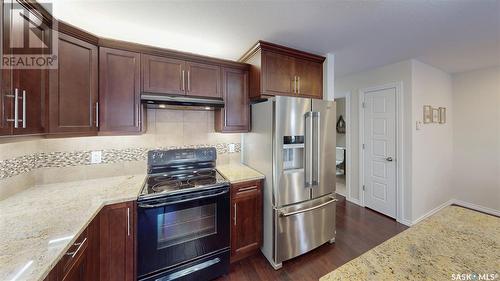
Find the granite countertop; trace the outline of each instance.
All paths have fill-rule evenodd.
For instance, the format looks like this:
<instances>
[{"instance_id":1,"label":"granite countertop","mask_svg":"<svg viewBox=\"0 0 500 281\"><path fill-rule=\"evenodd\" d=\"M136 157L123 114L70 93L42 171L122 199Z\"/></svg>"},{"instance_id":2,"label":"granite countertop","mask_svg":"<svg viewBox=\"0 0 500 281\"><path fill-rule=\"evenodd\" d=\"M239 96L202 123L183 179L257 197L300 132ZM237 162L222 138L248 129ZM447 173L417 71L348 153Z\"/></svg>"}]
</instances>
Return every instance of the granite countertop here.
<instances>
[{"instance_id":1,"label":"granite countertop","mask_svg":"<svg viewBox=\"0 0 500 281\"><path fill-rule=\"evenodd\" d=\"M140 175L122 176L36 186L28 189L4 200L0 201L0 280L14 280L18 281L27 280L42 280L46 276L81 233L98 213L104 205L128 201L136 200L145 179L146 174Z\"/></svg>"},{"instance_id":2,"label":"granite countertop","mask_svg":"<svg viewBox=\"0 0 500 281\"><path fill-rule=\"evenodd\" d=\"M232 184L253 180L265 179L264 175L247 166L243 164L237 163L231 163L233 164L219 165L217 166L217 170Z\"/></svg>"},{"instance_id":3,"label":"granite countertop","mask_svg":"<svg viewBox=\"0 0 500 281\"><path fill-rule=\"evenodd\" d=\"M321 278L320 281L346 280L459 280L498 280L500 272L500 218L456 206L449 206L427 219L408 229L362 255ZM464 278L456 275L465 273ZM470 278L466 279L468 273ZM489 279L484 279L485 275Z\"/></svg>"}]
</instances>

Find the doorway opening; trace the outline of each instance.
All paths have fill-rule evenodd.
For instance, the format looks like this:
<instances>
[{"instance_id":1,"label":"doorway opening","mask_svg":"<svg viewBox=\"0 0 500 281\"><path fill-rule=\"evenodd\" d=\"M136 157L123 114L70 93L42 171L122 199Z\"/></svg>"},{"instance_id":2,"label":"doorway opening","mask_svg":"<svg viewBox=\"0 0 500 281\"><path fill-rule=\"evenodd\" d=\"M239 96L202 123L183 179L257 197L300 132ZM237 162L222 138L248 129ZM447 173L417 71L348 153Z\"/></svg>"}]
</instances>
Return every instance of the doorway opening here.
<instances>
[{"instance_id":1,"label":"doorway opening","mask_svg":"<svg viewBox=\"0 0 500 281\"><path fill-rule=\"evenodd\" d=\"M351 92L346 92L344 93L340 93L335 95L336 109L336 193L345 197L347 201L351 201L350 191L351 185L351 140Z\"/></svg>"}]
</instances>

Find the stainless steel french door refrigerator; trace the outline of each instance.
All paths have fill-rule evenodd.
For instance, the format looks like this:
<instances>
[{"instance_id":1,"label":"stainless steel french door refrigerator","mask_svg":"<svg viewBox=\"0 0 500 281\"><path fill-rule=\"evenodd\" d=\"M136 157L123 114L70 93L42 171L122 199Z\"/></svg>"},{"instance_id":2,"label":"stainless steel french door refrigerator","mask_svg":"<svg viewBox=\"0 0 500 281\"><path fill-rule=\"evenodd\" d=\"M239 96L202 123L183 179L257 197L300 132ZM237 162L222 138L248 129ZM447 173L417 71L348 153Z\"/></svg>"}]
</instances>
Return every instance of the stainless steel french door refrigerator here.
<instances>
[{"instance_id":1,"label":"stainless steel french door refrigerator","mask_svg":"<svg viewBox=\"0 0 500 281\"><path fill-rule=\"evenodd\" d=\"M278 270L284 261L305 253L327 242L335 242L335 182L336 124L335 103L331 101L277 96L266 101L252 105L252 132L242 135L242 162L265 175L263 211L263 245L261 250L273 267Z\"/></svg>"}]
</instances>

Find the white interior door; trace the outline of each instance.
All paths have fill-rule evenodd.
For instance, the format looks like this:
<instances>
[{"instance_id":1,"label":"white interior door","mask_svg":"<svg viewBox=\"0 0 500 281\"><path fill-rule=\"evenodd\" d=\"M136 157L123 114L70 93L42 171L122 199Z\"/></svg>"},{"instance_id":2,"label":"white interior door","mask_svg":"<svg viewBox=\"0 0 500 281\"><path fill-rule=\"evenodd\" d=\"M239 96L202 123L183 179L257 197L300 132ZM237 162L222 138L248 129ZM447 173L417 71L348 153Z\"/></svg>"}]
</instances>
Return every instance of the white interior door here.
<instances>
[{"instance_id":1,"label":"white interior door","mask_svg":"<svg viewBox=\"0 0 500 281\"><path fill-rule=\"evenodd\" d=\"M396 88L388 88L369 92L365 92L364 99L364 187L364 196L365 206L391 217L396 218L396 165L395 161L396 145Z\"/></svg>"}]
</instances>

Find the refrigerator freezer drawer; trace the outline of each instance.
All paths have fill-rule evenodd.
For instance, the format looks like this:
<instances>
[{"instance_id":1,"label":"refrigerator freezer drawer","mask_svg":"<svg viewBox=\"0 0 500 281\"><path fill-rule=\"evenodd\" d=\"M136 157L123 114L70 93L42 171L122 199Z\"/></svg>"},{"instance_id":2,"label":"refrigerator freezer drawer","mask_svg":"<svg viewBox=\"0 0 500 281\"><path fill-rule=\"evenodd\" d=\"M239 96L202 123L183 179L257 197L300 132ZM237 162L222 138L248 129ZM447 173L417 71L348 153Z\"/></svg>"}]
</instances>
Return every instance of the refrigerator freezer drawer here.
<instances>
[{"instance_id":1,"label":"refrigerator freezer drawer","mask_svg":"<svg viewBox=\"0 0 500 281\"><path fill-rule=\"evenodd\" d=\"M281 262L303 254L333 239L335 235L335 200L333 196L329 195L324 197L295 205L286 207L276 210L276 241L276 264Z\"/></svg>"}]
</instances>

